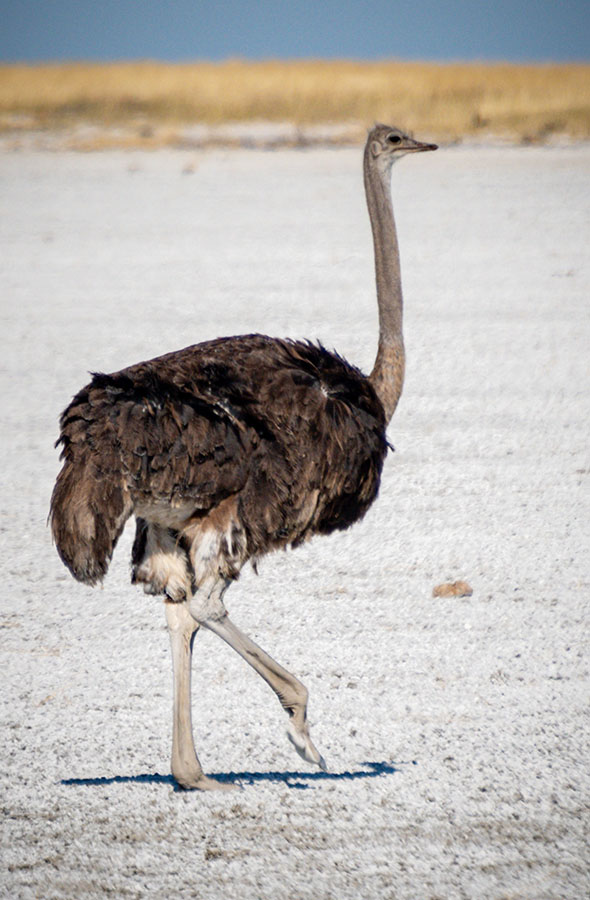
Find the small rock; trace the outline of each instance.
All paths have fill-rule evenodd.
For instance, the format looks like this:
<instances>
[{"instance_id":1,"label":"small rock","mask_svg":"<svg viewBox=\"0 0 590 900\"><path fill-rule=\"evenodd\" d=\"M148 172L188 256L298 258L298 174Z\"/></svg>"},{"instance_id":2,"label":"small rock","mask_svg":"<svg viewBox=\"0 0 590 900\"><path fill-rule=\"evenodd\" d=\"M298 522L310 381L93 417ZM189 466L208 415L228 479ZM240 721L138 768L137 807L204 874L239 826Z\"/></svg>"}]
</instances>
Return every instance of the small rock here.
<instances>
[{"instance_id":1,"label":"small rock","mask_svg":"<svg viewBox=\"0 0 590 900\"><path fill-rule=\"evenodd\" d=\"M443 583L438 585L434 588L432 593L433 597L460 597L471 596L473 591L470 585L465 581L460 580L450 583Z\"/></svg>"}]
</instances>

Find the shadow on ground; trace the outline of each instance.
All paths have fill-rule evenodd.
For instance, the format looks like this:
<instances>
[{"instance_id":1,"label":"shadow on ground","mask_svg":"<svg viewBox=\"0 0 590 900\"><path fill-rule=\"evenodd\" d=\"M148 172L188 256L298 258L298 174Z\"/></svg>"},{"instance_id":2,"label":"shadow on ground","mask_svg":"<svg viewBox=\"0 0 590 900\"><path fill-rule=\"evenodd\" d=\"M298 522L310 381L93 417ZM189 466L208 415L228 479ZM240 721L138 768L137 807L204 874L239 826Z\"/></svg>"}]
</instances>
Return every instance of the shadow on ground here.
<instances>
[{"instance_id":1,"label":"shadow on ground","mask_svg":"<svg viewBox=\"0 0 590 900\"><path fill-rule=\"evenodd\" d=\"M307 789L315 782L365 779L394 774L401 769L389 762L364 762L358 770L335 773L317 771L249 772L212 773L210 776L223 783L252 784L259 782L281 782L293 789ZM177 784L172 776L155 773L126 776L121 775L109 777L62 779L61 784L71 786L100 786L123 783L154 784L169 784L177 790L183 790ZM401 763L397 766L406 765L408 763Z\"/></svg>"}]
</instances>

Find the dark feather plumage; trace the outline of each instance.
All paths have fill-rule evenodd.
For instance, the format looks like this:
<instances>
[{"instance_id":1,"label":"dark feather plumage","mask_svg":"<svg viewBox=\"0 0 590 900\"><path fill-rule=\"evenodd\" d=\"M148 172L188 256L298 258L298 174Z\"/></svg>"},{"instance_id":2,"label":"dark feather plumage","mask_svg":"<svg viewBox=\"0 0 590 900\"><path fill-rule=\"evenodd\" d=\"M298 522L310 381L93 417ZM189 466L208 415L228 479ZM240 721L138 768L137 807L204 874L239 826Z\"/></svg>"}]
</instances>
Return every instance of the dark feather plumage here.
<instances>
[{"instance_id":1,"label":"dark feather plumage","mask_svg":"<svg viewBox=\"0 0 590 900\"><path fill-rule=\"evenodd\" d=\"M147 521L168 529L179 551L184 533L231 497L245 542L236 568L276 548L300 543L311 535L345 528L362 517L377 494L386 447L384 410L368 379L357 369L319 345L248 335L208 341L108 375L98 374L74 398L61 417L62 468L52 497L51 522L59 554L77 579L93 584L103 577L126 519L134 512L140 519L134 552L135 570L145 549ZM176 522L164 510L179 510ZM164 584L151 586L153 590L167 590Z\"/></svg>"}]
</instances>

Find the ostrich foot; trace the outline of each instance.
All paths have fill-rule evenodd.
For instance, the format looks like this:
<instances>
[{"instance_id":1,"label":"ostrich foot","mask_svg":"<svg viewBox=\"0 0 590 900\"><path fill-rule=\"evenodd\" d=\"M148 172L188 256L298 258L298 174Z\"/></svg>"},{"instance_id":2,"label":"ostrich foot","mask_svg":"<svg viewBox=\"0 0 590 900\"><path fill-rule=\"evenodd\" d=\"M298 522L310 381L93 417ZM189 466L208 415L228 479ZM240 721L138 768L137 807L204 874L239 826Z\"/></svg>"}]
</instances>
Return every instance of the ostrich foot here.
<instances>
[{"instance_id":1,"label":"ostrich foot","mask_svg":"<svg viewBox=\"0 0 590 900\"><path fill-rule=\"evenodd\" d=\"M237 627L226 614L218 619L208 619L202 623L223 639L234 649L254 668L276 693L284 709L290 716L287 734L299 755L308 762L318 765L323 771L327 770L325 761L311 740L306 719L307 698L308 694L305 686L274 660Z\"/></svg>"},{"instance_id":2,"label":"ostrich foot","mask_svg":"<svg viewBox=\"0 0 590 900\"><path fill-rule=\"evenodd\" d=\"M223 782L207 776L202 773L192 775L187 774L183 775L172 774L179 787L184 790L192 790L211 791L215 790L224 791L229 791L239 789L239 785L229 782Z\"/></svg>"},{"instance_id":3,"label":"ostrich foot","mask_svg":"<svg viewBox=\"0 0 590 900\"><path fill-rule=\"evenodd\" d=\"M303 759L310 763L315 764L323 771L327 773L327 766L325 760L321 755L311 740L307 725L301 730L297 729L292 721L287 728L287 736L297 752Z\"/></svg>"}]
</instances>

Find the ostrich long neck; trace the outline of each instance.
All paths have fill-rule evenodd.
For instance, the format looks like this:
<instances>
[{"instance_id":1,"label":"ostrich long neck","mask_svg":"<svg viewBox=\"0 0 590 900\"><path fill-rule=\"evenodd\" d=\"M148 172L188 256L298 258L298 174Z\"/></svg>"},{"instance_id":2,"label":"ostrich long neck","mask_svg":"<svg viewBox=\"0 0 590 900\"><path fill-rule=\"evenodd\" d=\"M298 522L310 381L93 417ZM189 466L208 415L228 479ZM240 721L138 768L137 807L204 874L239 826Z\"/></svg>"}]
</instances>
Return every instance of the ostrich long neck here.
<instances>
[{"instance_id":1,"label":"ostrich long neck","mask_svg":"<svg viewBox=\"0 0 590 900\"><path fill-rule=\"evenodd\" d=\"M403 308L399 251L390 190L390 170L380 170L368 146L364 159L364 176L366 197L373 235L379 320L379 340L377 356L369 378L384 407L387 423L395 410L402 391L405 366L405 356L402 327L402 316Z\"/></svg>"}]
</instances>

